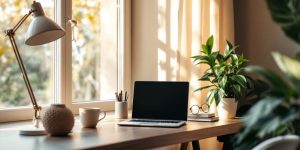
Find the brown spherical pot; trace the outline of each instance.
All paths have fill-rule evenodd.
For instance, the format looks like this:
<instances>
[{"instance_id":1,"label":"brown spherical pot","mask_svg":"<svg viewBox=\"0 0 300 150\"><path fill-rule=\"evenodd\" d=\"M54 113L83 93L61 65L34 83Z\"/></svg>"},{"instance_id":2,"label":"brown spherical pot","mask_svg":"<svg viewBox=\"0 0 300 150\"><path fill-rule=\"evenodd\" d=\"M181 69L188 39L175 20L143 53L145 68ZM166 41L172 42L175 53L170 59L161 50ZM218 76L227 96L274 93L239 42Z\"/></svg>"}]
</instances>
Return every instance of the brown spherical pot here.
<instances>
[{"instance_id":1,"label":"brown spherical pot","mask_svg":"<svg viewBox=\"0 0 300 150\"><path fill-rule=\"evenodd\" d=\"M44 128L50 135L55 136L64 136L68 134L72 129L74 125L74 118L73 114L70 109L69 109L63 104L52 104L46 111L42 120Z\"/></svg>"}]
</instances>

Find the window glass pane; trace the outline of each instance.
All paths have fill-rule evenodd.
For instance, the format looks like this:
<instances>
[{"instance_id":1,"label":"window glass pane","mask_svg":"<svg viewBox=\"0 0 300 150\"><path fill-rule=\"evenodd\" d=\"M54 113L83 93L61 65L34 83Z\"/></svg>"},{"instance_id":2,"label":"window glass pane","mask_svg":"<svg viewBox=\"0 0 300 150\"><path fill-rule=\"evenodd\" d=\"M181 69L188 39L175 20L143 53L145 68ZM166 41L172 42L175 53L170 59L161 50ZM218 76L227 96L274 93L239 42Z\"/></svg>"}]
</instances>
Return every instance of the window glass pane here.
<instances>
[{"instance_id":1,"label":"window glass pane","mask_svg":"<svg viewBox=\"0 0 300 150\"><path fill-rule=\"evenodd\" d=\"M74 29L75 38L72 43L72 92L73 102L103 100L113 99L117 88L117 11L117 0L72 0L72 7L73 19L77 21L77 30Z\"/></svg>"},{"instance_id":2,"label":"window glass pane","mask_svg":"<svg viewBox=\"0 0 300 150\"><path fill-rule=\"evenodd\" d=\"M22 26L18 30L15 35L16 42L18 47L30 81L33 89L33 91L39 104L50 104L52 97L52 57L53 43L45 44L41 46L28 46L24 44L27 30L29 24L32 19L32 16L29 16ZM3 36L0 42L0 109L15 107L20 106L31 106L30 98L25 85L11 45L8 38ZM0 15L1 13L0 22L0 30L3 31L9 28L13 28L18 21L26 14L27 14L33 1L31 0L0 0ZM41 3L47 16L53 20L54 8L54 0L43 0Z\"/></svg>"}]
</instances>

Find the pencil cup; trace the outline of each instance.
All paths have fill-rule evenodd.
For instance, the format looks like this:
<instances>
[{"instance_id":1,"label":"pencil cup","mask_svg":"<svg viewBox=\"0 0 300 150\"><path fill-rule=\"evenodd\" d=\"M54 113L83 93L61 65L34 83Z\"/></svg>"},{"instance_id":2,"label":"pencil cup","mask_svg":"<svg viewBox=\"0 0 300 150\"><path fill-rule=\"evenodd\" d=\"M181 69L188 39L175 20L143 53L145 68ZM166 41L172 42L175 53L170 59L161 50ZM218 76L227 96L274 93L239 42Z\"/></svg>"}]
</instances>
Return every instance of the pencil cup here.
<instances>
[{"instance_id":1,"label":"pencil cup","mask_svg":"<svg viewBox=\"0 0 300 150\"><path fill-rule=\"evenodd\" d=\"M115 117L118 119L126 119L128 118L128 114L127 101L121 101L123 102L116 101L115 104Z\"/></svg>"}]
</instances>

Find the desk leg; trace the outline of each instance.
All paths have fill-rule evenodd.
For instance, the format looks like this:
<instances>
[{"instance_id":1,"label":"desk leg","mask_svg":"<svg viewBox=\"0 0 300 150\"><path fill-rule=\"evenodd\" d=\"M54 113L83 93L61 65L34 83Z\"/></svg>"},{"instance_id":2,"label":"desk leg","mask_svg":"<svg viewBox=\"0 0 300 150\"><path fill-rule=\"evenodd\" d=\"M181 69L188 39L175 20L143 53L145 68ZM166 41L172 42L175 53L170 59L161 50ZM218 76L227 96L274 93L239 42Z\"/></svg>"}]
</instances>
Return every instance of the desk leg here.
<instances>
[{"instance_id":1,"label":"desk leg","mask_svg":"<svg viewBox=\"0 0 300 150\"><path fill-rule=\"evenodd\" d=\"M196 141L192 141L193 150L200 150L200 145L198 140L194 140Z\"/></svg>"},{"instance_id":2,"label":"desk leg","mask_svg":"<svg viewBox=\"0 0 300 150\"><path fill-rule=\"evenodd\" d=\"M180 150L187 150L189 142L184 142L186 143L182 143L180 147Z\"/></svg>"}]
</instances>

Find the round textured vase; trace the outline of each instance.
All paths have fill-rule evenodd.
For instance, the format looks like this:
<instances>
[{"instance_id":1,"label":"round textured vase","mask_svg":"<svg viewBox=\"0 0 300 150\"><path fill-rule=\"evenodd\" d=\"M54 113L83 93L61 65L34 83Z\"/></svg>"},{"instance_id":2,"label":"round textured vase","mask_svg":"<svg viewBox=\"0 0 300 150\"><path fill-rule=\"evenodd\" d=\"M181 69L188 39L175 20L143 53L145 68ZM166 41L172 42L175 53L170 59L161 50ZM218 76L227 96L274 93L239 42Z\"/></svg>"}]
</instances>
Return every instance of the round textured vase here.
<instances>
[{"instance_id":1,"label":"round textured vase","mask_svg":"<svg viewBox=\"0 0 300 150\"><path fill-rule=\"evenodd\" d=\"M52 104L46 111L42 120L44 128L50 135L55 136L64 136L68 134L72 129L74 125L74 118L73 114L70 109L69 109L63 104Z\"/></svg>"},{"instance_id":2,"label":"round textured vase","mask_svg":"<svg viewBox=\"0 0 300 150\"><path fill-rule=\"evenodd\" d=\"M234 99L236 98L222 98L222 99L219 103L217 107L218 115L221 120L224 119L231 119L235 118L237 109L237 106L238 102Z\"/></svg>"}]
</instances>

